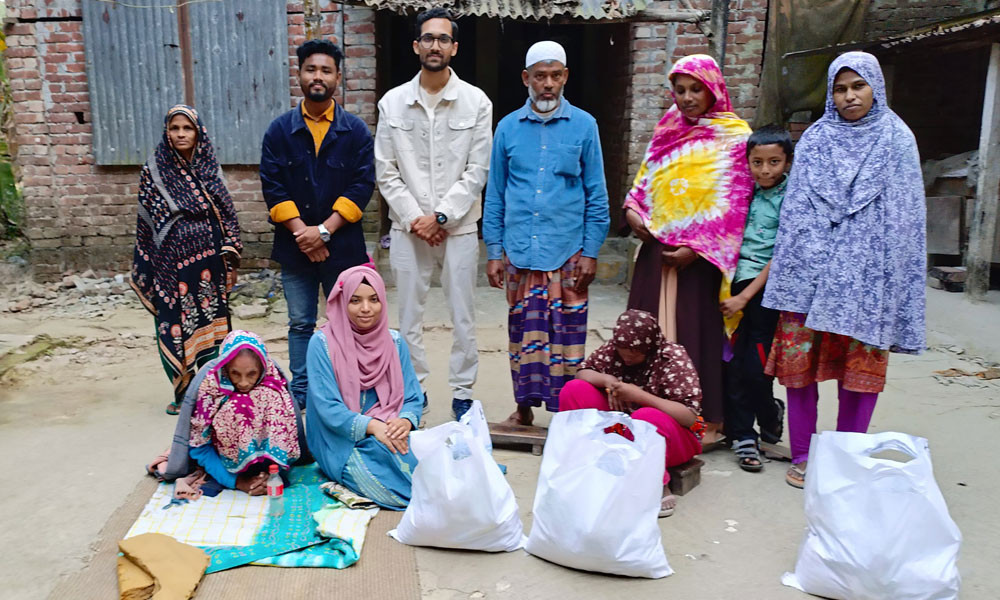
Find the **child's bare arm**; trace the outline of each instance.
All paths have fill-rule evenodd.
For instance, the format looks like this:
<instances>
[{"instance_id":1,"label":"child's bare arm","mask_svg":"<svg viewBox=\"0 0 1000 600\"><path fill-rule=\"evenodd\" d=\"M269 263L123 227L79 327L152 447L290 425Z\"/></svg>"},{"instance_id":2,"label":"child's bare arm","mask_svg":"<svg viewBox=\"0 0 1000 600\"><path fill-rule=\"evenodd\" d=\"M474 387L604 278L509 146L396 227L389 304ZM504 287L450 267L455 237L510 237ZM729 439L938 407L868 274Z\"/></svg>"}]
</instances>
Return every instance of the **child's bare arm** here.
<instances>
[{"instance_id":1,"label":"child's bare arm","mask_svg":"<svg viewBox=\"0 0 1000 600\"><path fill-rule=\"evenodd\" d=\"M771 264L771 261L769 261L758 276L739 294L742 296L748 301L763 289L767 281Z\"/></svg>"},{"instance_id":2,"label":"child's bare arm","mask_svg":"<svg viewBox=\"0 0 1000 600\"><path fill-rule=\"evenodd\" d=\"M720 304L720 309L725 316L728 317L743 309L746 305L755 295L761 291L766 283L769 273L771 262L770 260L762 270L741 293L726 300Z\"/></svg>"}]
</instances>

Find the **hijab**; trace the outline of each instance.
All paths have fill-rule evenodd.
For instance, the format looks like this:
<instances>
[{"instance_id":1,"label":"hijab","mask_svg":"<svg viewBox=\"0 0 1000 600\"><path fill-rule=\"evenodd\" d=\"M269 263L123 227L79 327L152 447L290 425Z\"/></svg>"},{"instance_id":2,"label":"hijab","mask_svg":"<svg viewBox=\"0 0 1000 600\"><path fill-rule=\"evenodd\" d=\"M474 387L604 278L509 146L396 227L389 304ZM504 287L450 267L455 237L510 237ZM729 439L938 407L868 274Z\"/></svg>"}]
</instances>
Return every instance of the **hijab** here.
<instances>
[{"instance_id":1,"label":"hijab","mask_svg":"<svg viewBox=\"0 0 1000 600\"><path fill-rule=\"evenodd\" d=\"M388 327L388 314L385 285L378 272L367 266L358 266L343 271L337 280L327 302L327 322L322 328L327 342L335 377L345 405L354 412L361 412L361 390L375 389L379 401L364 414L385 422L398 417L404 402L404 387L401 363L396 346ZM351 298L362 284L368 284L374 289L382 305L382 310L374 326L367 330L360 330L349 319L348 306Z\"/></svg>"},{"instance_id":2,"label":"hijab","mask_svg":"<svg viewBox=\"0 0 1000 600\"><path fill-rule=\"evenodd\" d=\"M199 387L197 400L191 417L190 444L192 448L212 443L228 472L239 473L252 463L269 460L285 468L299 458L301 451L298 441L298 430L295 412L296 408L285 381L277 367L268 357L264 342L258 335L248 331L234 330L227 335L222 344L219 357L212 365ZM261 373L254 386L246 392L238 391L227 375L226 366L245 350L249 350L259 361Z\"/></svg>"},{"instance_id":3,"label":"hijab","mask_svg":"<svg viewBox=\"0 0 1000 600\"><path fill-rule=\"evenodd\" d=\"M779 229L763 304L775 309L806 314L806 328L848 336L872 346L907 353L919 353L925 345L926 209L919 157L913 133L888 105L883 74L877 59L866 52L848 52L835 59L829 67L825 114L805 131L796 148L796 153L780 215ZM861 76L873 90L873 103L869 113L854 122L841 117L832 98L835 77L847 68Z\"/></svg>"},{"instance_id":4,"label":"hijab","mask_svg":"<svg viewBox=\"0 0 1000 600\"><path fill-rule=\"evenodd\" d=\"M635 309L629 309L618 318L611 339L596 350L580 365L579 369L589 369L618 378L623 382L635 384L647 392L656 396L681 402L693 410L696 414L700 414L701 389L697 373L686 352L682 346L668 341L664 336L655 317L650 313ZM640 351L646 359L637 365L627 365L618 353L618 348Z\"/></svg>"},{"instance_id":5,"label":"hijab","mask_svg":"<svg viewBox=\"0 0 1000 600\"><path fill-rule=\"evenodd\" d=\"M687 75L699 81L712 95L713 101L705 113L692 120L683 115L675 102L656 126L642 163L623 207L634 210L652 235L663 244L675 247L687 246L722 272L723 281L719 291L721 301L728 298L739 257L743 231L753 191L753 182L746 158L746 141L751 132L749 125L732 112L732 104L720 68L710 56L697 54L685 57L678 61L668 74L672 83L679 74ZM738 315L725 320L726 331L731 334L740 320Z\"/></svg>"}]
</instances>

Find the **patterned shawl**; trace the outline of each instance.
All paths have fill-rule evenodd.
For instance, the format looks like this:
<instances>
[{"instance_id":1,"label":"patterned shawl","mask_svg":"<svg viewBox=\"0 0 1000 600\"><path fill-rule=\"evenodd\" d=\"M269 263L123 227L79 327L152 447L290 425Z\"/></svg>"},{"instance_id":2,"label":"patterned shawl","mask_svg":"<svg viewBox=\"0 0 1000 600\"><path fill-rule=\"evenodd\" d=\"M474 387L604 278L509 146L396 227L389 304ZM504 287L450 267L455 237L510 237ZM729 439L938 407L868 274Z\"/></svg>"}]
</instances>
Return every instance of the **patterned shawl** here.
<instances>
[{"instance_id":1,"label":"patterned shawl","mask_svg":"<svg viewBox=\"0 0 1000 600\"><path fill-rule=\"evenodd\" d=\"M327 301L327 323L321 328L325 335L336 380L345 405L354 412L361 413L361 390L375 389L378 401L366 414L384 422L399 417L404 401L404 387L401 362L395 344L388 327L388 312L384 282L378 272L366 266L358 266L342 271ZM362 283L366 283L373 288L382 304L382 311L375 325L367 331L360 331L350 321L347 310L351 297Z\"/></svg>"},{"instance_id":2,"label":"patterned shawl","mask_svg":"<svg viewBox=\"0 0 1000 600\"><path fill-rule=\"evenodd\" d=\"M626 383L631 383L656 396L679 402L689 407L698 415L701 411L700 403L702 395L697 373L684 348L678 344L670 342L663 336L656 317L645 311L631 309L624 312L618 319L611 339L596 350L580 365L580 369L589 369L615 377ZM636 365L628 366L623 361L615 348L625 348L639 351L646 355L646 360Z\"/></svg>"},{"instance_id":3,"label":"patterned shawl","mask_svg":"<svg viewBox=\"0 0 1000 600\"><path fill-rule=\"evenodd\" d=\"M168 311L178 305L178 287L177 272L184 264L177 261L184 258L177 253L187 251L219 254L224 252L236 267L242 247L236 213L206 128L194 108L177 104L169 110L165 118L163 136L154 153L143 166L140 180L137 235L132 276L132 284L146 308L156 317L165 307ZM168 123L176 114L188 117L197 129L198 137L191 161L186 160L171 146L167 132ZM210 228L199 228L193 239L185 239L182 249L173 244L165 244L168 235L179 221L193 222L212 220L221 231L221 245L213 241Z\"/></svg>"},{"instance_id":4,"label":"patterned shawl","mask_svg":"<svg viewBox=\"0 0 1000 600\"><path fill-rule=\"evenodd\" d=\"M191 420L190 447L198 447L209 443L213 444L228 471L238 473L254 462L270 460L285 468L298 459L301 453L299 445L294 402L276 365L268 358L264 344L260 337L248 331L234 330L224 340L218 361L201 383ZM238 393L223 368L244 349L250 349L266 367L256 385L247 393Z\"/></svg>"},{"instance_id":5,"label":"patterned shawl","mask_svg":"<svg viewBox=\"0 0 1000 600\"><path fill-rule=\"evenodd\" d=\"M686 74L702 82L713 94L715 103L694 123L682 115L675 103L657 125L624 206L637 212L653 236L665 245L689 247L721 270L725 278L721 297L727 297L738 259L748 209L753 190L753 182L746 159L746 140L751 132L749 125L732 112L732 105L720 70L714 59L706 55L690 55L678 61L668 75L672 82L677 74Z\"/></svg>"},{"instance_id":6,"label":"patterned shawl","mask_svg":"<svg viewBox=\"0 0 1000 600\"><path fill-rule=\"evenodd\" d=\"M864 52L846 52L829 66L826 113L804 133L796 148L796 154L780 216L780 224L763 304L774 309L807 314L806 327L848 336L870 345L903 353L920 353L925 346L926 220L925 197L916 142L907 125L888 107L883 76L877 58ZM843 68L859 73L874 91L874 103L868 115L854 122L843 119L835 108L832 92L834 79Z\"/></svg>"}]
</instances>

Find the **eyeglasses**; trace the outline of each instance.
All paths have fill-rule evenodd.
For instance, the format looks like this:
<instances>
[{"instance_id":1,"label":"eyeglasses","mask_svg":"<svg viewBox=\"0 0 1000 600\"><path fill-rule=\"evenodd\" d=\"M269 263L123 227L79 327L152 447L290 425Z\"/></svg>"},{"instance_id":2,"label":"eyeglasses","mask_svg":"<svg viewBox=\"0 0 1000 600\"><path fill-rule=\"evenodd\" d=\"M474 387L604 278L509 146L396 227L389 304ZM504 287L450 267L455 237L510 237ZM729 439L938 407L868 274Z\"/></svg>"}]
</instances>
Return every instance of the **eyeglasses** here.
<instances>
[{"instance_id":1,"label":"eyeglasses","mask_svg":"<svg viewBox=\"0 0 1000 600\"><path fill-rule=\"evenodd\" d=\"M424 34L418 38L418 42L421 47L425 49L433 48L434 42L438 42L441 47L444 48L449 47L454 41L451 36L445 35L436 36L429 34Z\"/></svg>"}]
</instances>

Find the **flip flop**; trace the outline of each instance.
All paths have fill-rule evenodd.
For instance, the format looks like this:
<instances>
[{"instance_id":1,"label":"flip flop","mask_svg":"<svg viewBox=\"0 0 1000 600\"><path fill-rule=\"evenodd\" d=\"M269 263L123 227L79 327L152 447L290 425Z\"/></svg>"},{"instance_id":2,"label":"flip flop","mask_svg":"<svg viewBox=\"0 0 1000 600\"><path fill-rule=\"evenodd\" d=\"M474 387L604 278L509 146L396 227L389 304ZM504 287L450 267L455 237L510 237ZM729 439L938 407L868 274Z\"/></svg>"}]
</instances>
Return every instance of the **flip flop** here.
<instances>
[{"instance_id":1,"label":"flip flop","mask_svg":"<svg viewBox=\"0 0 1000 600\"><path fill-rule=\"evenodd\" d=\"M727 442L727 436L721 434L715 441L707 443L708 444L702 443L702 454L721 448L725 446Z\"/></svg>"},{"instance_id":2,"label":"flip flop","mask_svg":"<svg viewBox=\"0 0 1000 600\"><path fill-rule=\"evenodd\" d=\"M174 416L178 415L180 411L180 406L174 402L170 402L167 406L165 410L166 414Z\"/></svg>"},{"instance_id":3,"label":"flip flop","mask_svg":"<svg viewBox=\"0 0 1000 600\"><path fill-rule=\"evenodd\" d=\"M806 473L804 469L800 468L798 464L792 464L786 473L785 480L791 486L802 490L804 487Z\"/></svg>"},{"instance_id":4,"label":"flip flop","mask_svg":"<svg viewBox=\"0 0 1000 600\"><path fill-rule=\"evenodd\" d=\"M673 494L669 494L661 498L661 508L658 514L658 518L663 518L671 516L674 512L676 507L676 496ZM674 498L674 507L664 508L662 503L669 498Z\"/></svg>"}]
</instances>

